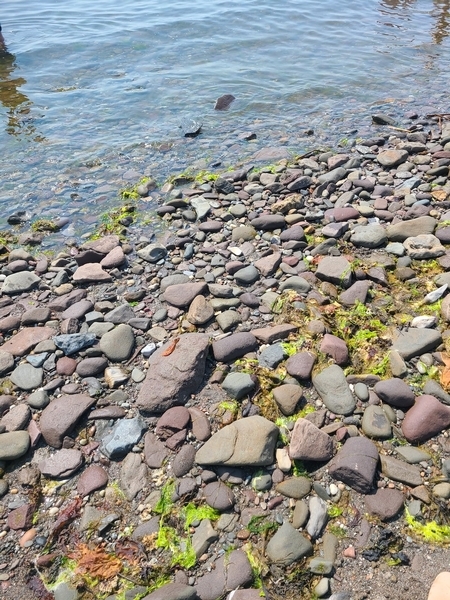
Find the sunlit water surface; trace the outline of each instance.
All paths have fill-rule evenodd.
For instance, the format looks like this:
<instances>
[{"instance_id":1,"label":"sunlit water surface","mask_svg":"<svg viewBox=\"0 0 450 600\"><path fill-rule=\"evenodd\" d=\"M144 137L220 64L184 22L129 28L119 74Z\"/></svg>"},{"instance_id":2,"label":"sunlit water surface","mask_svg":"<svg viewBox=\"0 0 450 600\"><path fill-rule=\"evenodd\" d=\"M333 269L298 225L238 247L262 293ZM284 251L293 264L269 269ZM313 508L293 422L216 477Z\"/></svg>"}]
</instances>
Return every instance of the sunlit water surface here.
<instances>
[{"instance_id":1,"label":"sunlit water surface","mask_svg":"<svg viewBox=\"0 0 450 600\"><path fill-rule=\"evenodd\" d=\"M450 57L450 1L337 0L286 0L279 2L264 0L203 0L193 1L93 0L3 0L1 20L8 51L0 57L0 227L5 227L8 214L24 209L35 215L69 215L72 222L61 235L79 235L92 230L99 215L118 203L117 190L144 175L154 175L160 183L171 173L181 172L188 166L225 168L262 148L286 146L293 154L370 129L370 114L376 110L400 117L408 111L448 112L447 92ZM203 122L201 135L185 139L179 125L187 118ZM214 111L215 99L228 92L237 98L227 111ZM251 142L244 139L249 131L257 135ZM307 130L314 130L315 136L305 135Z\"/></svg>"}]
</instances>

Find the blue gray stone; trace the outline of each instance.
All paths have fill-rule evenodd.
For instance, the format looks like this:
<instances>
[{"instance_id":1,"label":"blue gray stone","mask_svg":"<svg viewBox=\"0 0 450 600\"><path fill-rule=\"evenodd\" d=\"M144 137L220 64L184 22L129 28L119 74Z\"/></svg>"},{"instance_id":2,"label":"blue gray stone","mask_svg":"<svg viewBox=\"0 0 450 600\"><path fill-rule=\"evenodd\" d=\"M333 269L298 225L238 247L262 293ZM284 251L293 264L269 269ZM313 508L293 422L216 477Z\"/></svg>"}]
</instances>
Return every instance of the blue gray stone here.
<instances>
[{"instance_id":1,"label":"blue gray stone","mask_svg":"<svg viewBox=\"0 0 450 600\"><path fill-rule=\"evenodd\" d=\"M102 440L100 448L103 453L109 458L114 459L122 457L130 451L134 445L138 443L148 427L140 416L130 419L122 419L114 424L111 430Z\"/></svg>"}]
</instances>

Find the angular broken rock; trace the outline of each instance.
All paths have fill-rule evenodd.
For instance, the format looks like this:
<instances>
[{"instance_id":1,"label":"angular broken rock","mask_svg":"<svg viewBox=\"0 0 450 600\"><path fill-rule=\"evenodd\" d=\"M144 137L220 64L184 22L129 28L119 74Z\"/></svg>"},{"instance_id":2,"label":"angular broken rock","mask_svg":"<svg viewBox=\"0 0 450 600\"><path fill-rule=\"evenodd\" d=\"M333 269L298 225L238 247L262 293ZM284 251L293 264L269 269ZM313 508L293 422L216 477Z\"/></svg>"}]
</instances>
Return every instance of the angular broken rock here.
<instances>
[{"instance_id":1,"label":"angular broken rock","mask_svg":"<svg viewBox=\"0 0 450 600\"><path fill-rule=\"evenodd\" d=\"M182 405L186 403L192 393L196 393L203 379L209 340L207 335L194 333L181 335L176 343L172 341L160 348L150 357L147 375L140 390L137 403L141 411L145 413L161 413L175 405Z\"/></svg>"},{"instance_id":2,"label":"angular broken rock","mask_svg":"<svg viewBox=\"0 0 450 600\"><path fill-rule=\"evenodd\" d=\"M87 410L96 402L96 398L92 398L86 395L80 394L62 396L52 401L43 411L40 420L40 426L43 437L49 446L56 448L61 448L64 436L72 429Z\"/></svg>"},{"instance_id":3,"label":"angular broken rock","mask_svg":"<svg viewBox=\"0 0 450 600\"><path fill-rule=\"evenodd\" d=\"M296 422L293 430L291 434L291 438L289 448L289 456L295 460L322 461L326 461L332 458L333 454L333 442L331 437L326 433L322 431L307 419L299 418Z\"/></svg>"},{"instance_id":4,"label":"angular broken rock","mask_svg":"<svg viewBox=\"0 0 450 600\"><path fill-rule=\"evenodd\" d=\"M196 455L196 463L202 465L258 466L265 466L273 463L276 443L278 438L278 428L273 423L258 415L239 420L225 427L214 434L198 451Z\"/></svg>"},{"instance_id":5,"label":"angular broken rock","mask_svg":"<svg viewBox=\"0 0 450 600\"><path fill-rule=\"evenodd\" d=\"M216 100L214 108L216 110L226 110L231 104L235 99L235 97L231 94L226 94L221 96Z\"/></svg>"},{"instance_id":6,"label":"angular broken rock","mask_svg":"<svg viewBox=\"0 0 450 600\"><path fill-rule=\"evenodd\" d=\"M372 487L379 456L378 451L374 443L366 438L362 437L354 437L347 440L344 445L329 465L329 474L334 478L348 485L353 489L361 493L368 493Z\"/></svg>"}]
</instances>

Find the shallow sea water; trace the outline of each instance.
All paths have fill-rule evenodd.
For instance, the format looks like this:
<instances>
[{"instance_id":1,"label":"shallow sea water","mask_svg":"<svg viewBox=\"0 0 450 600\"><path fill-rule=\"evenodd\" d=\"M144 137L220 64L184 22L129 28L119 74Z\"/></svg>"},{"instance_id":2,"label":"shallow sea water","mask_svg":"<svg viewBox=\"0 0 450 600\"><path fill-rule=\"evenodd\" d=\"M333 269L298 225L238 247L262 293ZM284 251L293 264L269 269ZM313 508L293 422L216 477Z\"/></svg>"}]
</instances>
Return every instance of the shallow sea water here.
<instances>
[{"instance_id":1,"label":"shallow sea water","mask_svg":"<svg viewBox=\"0 0 450 600\"><path fill-rule=\"evenodd\" d=\"M5 228L8 215L21 209L37 216L69 216L72 222L59 236L79 236L92 230L101 214L119 203L118 189L150 174L162 183L168 175L190 168L225 168L251 156L260 148L285 146L293 154L370 131L370 113L383 112L400 117L410 109L421 112L448 112L448 75L450 64L450 0L350 0L342 4L332 0L285 0L282 4L267 0L201 0L197 1L89 0L4 0L0 17L8 51L0 57L0 228ZM202 121L202 133L194 139L184 138L180 126L184 118ZM227 111L214 111L215 99L228 92L237 97ZM256 140L245 141L245 132L256 133ZM312 128L314 137L304 133Z\"/></svg>"}]
</instances>

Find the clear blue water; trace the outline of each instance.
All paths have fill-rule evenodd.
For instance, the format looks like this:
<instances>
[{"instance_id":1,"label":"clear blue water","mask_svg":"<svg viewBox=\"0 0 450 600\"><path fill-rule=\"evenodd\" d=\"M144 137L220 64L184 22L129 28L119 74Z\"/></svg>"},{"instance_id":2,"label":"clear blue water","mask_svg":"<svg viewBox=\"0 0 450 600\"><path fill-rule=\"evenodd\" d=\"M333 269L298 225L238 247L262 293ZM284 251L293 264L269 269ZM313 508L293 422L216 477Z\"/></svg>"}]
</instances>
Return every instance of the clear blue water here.
<instances>
[{"instance_id":1,"label":"clear blue water","mask_svg":"<svg viewBox=\"0 0 450 600\"><path fill-rule=\"evenodd\" d=\"M23 208L35 214L69 214L74 222L68 234L92 228L97 216L117 201L117 188L143 174L152 174L162 183L167 175L192 165L231 164L263 147L285 145L296 153L370 125L369 113L380 110L400 116L409 110L448 112L447 90L450 61L450 2L445 0L350 0L344 3L333 0L238 0L159 1L127 0L4 0L0 17L9 54L0 57L0 145L2 149L0 171L0 228L10 213ZM179 125L185 117L203 121L202 135L194 139L184 138ZM213 111L216 98L228 92L237 97L227 112ZM238 135L253 130L258 137L249 144ZM316 132L312 140L303 133L311 127Z\"/></svg>"}]
</instances>

